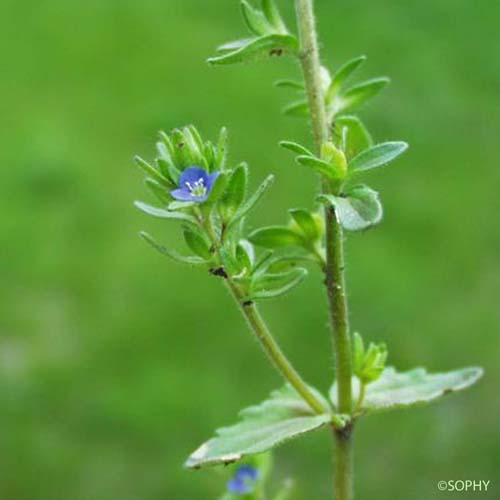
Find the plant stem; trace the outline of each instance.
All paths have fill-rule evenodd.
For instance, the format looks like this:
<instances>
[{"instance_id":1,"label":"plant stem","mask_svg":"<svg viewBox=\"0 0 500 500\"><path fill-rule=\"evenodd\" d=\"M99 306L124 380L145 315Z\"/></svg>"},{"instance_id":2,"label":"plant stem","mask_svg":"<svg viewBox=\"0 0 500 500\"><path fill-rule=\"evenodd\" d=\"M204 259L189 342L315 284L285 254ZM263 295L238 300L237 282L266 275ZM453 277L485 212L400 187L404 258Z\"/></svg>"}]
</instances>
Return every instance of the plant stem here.
<instances>
[{"instance_id":1,"label":"plant stem","mask_svg":"<svg viewBox=\"0 0 500 500\"><path fill-rule=\"evenodd\" d=\"M230 276L224 273L223 277L231 294L267 356L278 371L295 389L315 413L322 414L329 412L330 408L325 408L325 406L310 389L283 352L275 340L253 301L248 301L245 294L238 284L234 282ZM221 243L213 228L210 218L205 218L200 214L197 215L201 225L207 232L214 246L217 264L221 264L221 259L219 251Z\"/></svg>"},{"instance_id":2,"label":"plant stem","mask_svg":"<svg viewBox=\"0 0 500 500\"><path fill-rule=\"evenodd\" d=\"M353 497L353 445L352 422L344 430L334 432L337 455L335 459L334 488L334 498L337 500L351 500Z\"/></svg>"},{"instance_id":3,"label":"plant stem","mask_svg":"<svg viewBox=\"0 0 500 500\"><path fill-rule=\"evenodd\" d=\"M343 232L333 207L327 207L325 211L326 235L326 258L325 279L333 333L333 343L336 365L336 376L338 391L338 412L350 414L352 410L352 359L344 269ZM322 146L330 137L321 78L321 68L313 5L313 0L295 0L302 49L301 60L317 155L320 155ZM335 431L337 452L334 485L336 500L352 500L353 496L352 480L353 476L352 425L347 428ZM332 191L327 179L323 179L322 184L323 193L328 194Z\"/></svg>"},{"instance_id":4,"label":"plant stem","mask_svg":"<svg viewBox=\"0 0 500 500\"><path fill-rule=\"evenodd\" d=\"M354 411L356 413L360 411L361 411L366 395L366 388L367 384L361 382L358 400Z\"/></svg>"},{"instance_id":5,"label":"plant stem","mask_svg":"<svg viewBox=\"0 0 500 500\"><path fill-rule=\"evenodd\" d=\"M245 296L239 286L228 277L225 281L230 292L237 303L239 308L266 354L280 373L296 390L315 413L322 414L329 411L310 389L290 362L274 339L256 306L252 301L246 301Z\"/></svg>"}]
</instances>

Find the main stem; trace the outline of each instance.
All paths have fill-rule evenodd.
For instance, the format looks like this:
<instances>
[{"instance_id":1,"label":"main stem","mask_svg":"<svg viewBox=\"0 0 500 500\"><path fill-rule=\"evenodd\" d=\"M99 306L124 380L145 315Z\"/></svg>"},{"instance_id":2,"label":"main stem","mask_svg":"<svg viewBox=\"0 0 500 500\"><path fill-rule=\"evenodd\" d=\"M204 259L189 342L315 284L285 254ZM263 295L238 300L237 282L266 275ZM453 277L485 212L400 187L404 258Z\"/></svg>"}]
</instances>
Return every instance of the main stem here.
<instances>
[{"instance_id":1,"label":"main stem","mask_svg":"<svg viewBox=\"0 0 500 500\"><path fill-rule=\"evenodd\" d=\"M325 281L332 324L336 371L338 407L339 412L349 414L352 410L352 359L344 269L343 232L336 215L334 208L328 206L325 210L326 234L326 256ZM313 0L295 0L301 43L301 61L311 118L317 155L321 154L322 145L331 138L327 119L321 77L321 67L313 4ZM334 430L337 452L335 470L334 490L336 500L353 500L352 426L350 425L343 430ZM322 193L330 194L331 189L327 179L322 179Z\"/></svg>"}]
</instances>

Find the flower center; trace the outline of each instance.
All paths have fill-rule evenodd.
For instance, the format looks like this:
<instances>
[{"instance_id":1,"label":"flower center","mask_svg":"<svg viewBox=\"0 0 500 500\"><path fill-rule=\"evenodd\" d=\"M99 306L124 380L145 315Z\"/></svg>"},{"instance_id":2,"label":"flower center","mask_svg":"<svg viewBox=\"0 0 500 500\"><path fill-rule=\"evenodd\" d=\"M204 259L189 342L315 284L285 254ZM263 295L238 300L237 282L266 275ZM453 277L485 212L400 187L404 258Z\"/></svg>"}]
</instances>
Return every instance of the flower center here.
<instances>
[{"instance_id":1,"label":"flower center","mask_svg":"<svg viewBox=\"0 0 500 500\"><path fill-rule=\"evenodd\" d=\"M206 194L207 190L206 185L205 187L203 178L199 178L198 180L193 183L189 182L185 182L185 183L191 194L191 195L196 196L203 196Z\"/></svg>"}]
</instances>

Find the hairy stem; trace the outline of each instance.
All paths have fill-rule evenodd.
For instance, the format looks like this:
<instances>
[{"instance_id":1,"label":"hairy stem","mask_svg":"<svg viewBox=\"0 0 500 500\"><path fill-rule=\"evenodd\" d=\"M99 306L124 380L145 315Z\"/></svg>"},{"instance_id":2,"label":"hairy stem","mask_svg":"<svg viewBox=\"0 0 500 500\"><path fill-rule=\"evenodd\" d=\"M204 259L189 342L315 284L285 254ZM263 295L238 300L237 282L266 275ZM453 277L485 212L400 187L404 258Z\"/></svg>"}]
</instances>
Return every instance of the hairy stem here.
<instances>
[{"instance_id":1,"label":"hairy stem","mask_svg":"<svg viewBox=\"0 0 500 500\"><path fill-rule=\"evenodd\" d=\"M231 294L265 353L282 377L293 386L298 393L316 414L323 414L330 411L318 398L310 389L283 352L271 333L253 301L247 300L246 295L239 285L232 280L232 278L223 271L222 275ZM219 252L220 242L216 235L209 218L203 218L199 213L199 221L207 232L214 246L217 263L221 265L221 260Z\"/></svg>"},{"instance_id":2,"label":"hairy stem","mask_svg":"<svg viewBox=\"0 0 500 500\"><path fill-rule=\"evenodd\" d=\"M312 410L319 414L323 414L328 411L310 389L285 355L273 337L258 310L255 304L251 301L246 301L245 296L237 284L236 285L229 277L226 281L229 291L237 303L239 308L266 354L280 373L297 391Z\"/></svg>"},{"instance_id":3,"label":"hairy stem","mask_svg":"<svg viewBox=\"0 0 500 500\"><path fill-rule=\"evenodd\" d=\"M347 426L344 430L334 432L337 454L334 458L335 465L334 484L334 498L338 500L353 499L353 440L352 427Z\"/></svg>"},{"instance_id":4,"label":"hairy stem","mask_svg":"<svg viewBox=\"0 0 500 500\"><path fill-rule=\"evenodd\" d=\"M342 413L350 414L352 410L352 359L344 269L343 232L336 215L334 208L329 207L325 209L326 235L326 256L325 279L333 333L333 342L336 365L336 375L338 391L338 410ZM301 61L311 118L312 127L317 154L320 155L322 146L330 137L321 78L321 68L313 4L313 0L295 0L301 43ZM353 500L352 425L345 429L335 431L337 452L335 474L335 500ZM332 191L327 179L322 180L322 190L326 195Z\"/></svg>"}]
</instances>

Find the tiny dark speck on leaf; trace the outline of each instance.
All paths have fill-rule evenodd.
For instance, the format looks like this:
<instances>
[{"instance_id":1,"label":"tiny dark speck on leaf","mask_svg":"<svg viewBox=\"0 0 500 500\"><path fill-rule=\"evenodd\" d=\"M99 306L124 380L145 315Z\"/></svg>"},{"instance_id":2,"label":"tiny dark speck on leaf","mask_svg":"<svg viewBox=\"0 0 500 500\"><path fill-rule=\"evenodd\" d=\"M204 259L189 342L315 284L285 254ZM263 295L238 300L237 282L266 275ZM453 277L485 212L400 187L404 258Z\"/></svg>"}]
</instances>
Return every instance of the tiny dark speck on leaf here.
<instances>
[{"instance_id":1,"label":"tiny dark speck on leaf","mask_svg":"<svg viewBox=\"0 0 500 500\"><path fill-rule=\"evenodd\" d=\"M225 279L229 278L226 272L223 267L217 267L219 268L214 268L210 269L210 273L215 276L224 278Z\"/></svg>"}]
</instances>

